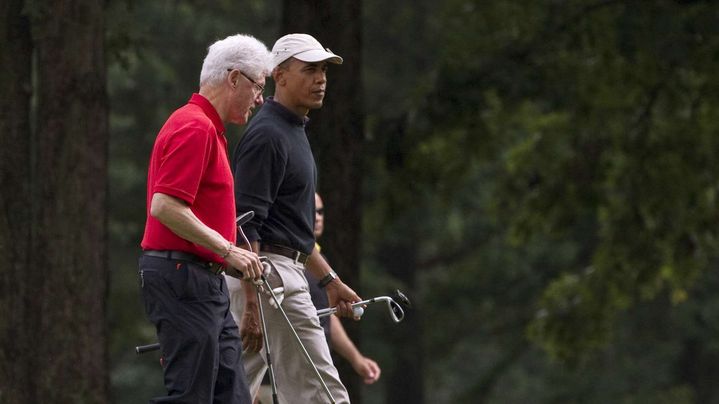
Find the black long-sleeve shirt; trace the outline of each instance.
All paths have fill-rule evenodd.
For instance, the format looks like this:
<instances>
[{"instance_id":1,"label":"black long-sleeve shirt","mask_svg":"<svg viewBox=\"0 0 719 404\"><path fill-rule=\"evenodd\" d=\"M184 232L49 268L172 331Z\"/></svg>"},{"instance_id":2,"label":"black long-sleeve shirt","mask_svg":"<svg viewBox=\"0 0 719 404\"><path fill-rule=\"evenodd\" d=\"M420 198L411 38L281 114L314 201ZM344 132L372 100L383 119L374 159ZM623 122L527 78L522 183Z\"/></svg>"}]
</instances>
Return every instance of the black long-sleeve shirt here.
<instances>
[{"instance_id":1,"label":"black long-sleeve shirt","mask_svg":"<svg viewBox=\"0 0 719 404\"><path fill-rule=\"evenodd\" d=\"M242 227L249 240L282 245L310 254L314 246L314 199L316 179L316 169L314 159L305 130L306 117L299 117L269 97L259 111L249 124L244 135L233 154L233 170L235 177L235 200L238 214L252 210L255 214L252 220Z\"/></svg>"}]
</instances>

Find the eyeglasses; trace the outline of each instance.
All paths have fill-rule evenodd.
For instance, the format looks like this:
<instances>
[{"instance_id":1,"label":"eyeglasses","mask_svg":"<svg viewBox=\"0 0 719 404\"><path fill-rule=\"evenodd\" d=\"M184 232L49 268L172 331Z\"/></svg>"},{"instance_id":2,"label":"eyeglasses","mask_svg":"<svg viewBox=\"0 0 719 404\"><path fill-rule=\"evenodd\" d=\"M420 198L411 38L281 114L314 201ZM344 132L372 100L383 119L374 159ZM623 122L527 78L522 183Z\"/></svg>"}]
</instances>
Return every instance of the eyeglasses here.
<instances>
[{"instance_id":1,"label":"eyeglasses","mask_svg":"<svg viewBox=\"0 0 719 404\"><path fill-rule=\"evenodd\" d=\"M253 84L255 88L256 95L258 95L264 93L265 87L261 85L254 80L246 74L240 70L238 70L240 74ZM230 72L235 69L229 69L228 67L227 71Z\"/></svg>"}]
</instances>

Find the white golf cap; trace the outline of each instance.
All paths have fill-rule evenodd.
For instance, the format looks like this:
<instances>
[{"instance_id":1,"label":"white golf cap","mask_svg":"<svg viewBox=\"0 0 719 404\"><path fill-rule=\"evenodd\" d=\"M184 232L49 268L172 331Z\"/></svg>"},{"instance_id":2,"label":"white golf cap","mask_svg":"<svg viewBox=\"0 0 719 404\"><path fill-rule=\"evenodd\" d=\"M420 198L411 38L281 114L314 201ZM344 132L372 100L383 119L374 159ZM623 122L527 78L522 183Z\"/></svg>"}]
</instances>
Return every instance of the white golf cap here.
<instances>
[{"instance_id":1,"label":"white golf cap","mask_svg":"<svg viewBox=\"0 0 719 404\"><path fill-rule=\"evenodd\" d=\"M325 48L313 37L307 34L299 34L295 33L286 35L278 39L275 43L272 50L273 60L273 68L291 57L306 62L314 62L327 61L332 63L341 64L343 61L342 57L335 54L327 48Z\"/></svg>"}]
</instances>

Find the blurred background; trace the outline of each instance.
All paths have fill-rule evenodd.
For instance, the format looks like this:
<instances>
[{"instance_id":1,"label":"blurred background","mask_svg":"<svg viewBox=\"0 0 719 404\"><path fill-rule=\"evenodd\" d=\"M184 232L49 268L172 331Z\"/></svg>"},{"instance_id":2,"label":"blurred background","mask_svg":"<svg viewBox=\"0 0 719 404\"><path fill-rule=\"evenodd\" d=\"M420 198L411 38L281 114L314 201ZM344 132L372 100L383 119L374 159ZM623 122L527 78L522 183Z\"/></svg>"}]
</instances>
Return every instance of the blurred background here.
<instances>
[{"instance_id":1,"label":"blurred background","mask_svg":"<svg viewBox=\"0 0 719 404\"><path fill-rule=\"evenodd\" d=\"M366 299L401 289L414 303L403 322L395 325L381 307L368 307L360 323L343 322L365 355L377 360L383 372L377 384L365 385L337 358L344 379L357 403L719 403L719 273L719 209L719 6L715 1L517 0L280 1L108 0L103 7L109 126L107 176L107 370L109 396L88 402L139 403L163 390L158 354L135 355L134 345L155 342L154 327L145 319L138 288L136 263L144 224L146 166L155 135L167 117L198 89L199 71L209 43L237 32L253 34L270 48L279 36L293 32L309 32L346 60L328 71L328 93L322 110L310 112L309 138L319 165L319 190L325 199L325 235L320 244L337 272ZM230 151L242 135L242 128L229 129Z\"/></svg>"}]
</instances>

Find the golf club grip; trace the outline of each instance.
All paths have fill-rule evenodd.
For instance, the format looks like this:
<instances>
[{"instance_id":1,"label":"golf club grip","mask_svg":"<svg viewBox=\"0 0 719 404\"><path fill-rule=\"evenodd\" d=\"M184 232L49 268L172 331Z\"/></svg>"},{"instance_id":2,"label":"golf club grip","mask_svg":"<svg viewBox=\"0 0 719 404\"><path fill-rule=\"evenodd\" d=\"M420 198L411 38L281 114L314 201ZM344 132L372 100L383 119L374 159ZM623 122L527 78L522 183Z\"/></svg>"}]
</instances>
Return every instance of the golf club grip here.
<instances>
[{"instance_id":1,"label":"golf club grip","mask_svg":"<svg viewBox=\"0 0 719 404\"><path fill-rule=\"evenodd\" d=\"M155 343L153 344L137 346L135 348L137 354L142 354L148 352L154 351L160 349L160 343Z\"/></svg>"},{"instance_id":2,"label":"golf club grip","mask_svg":"<svg viewBox=\"0 0 719 404\"><path fill-rule=\"evenodd\" d=\"M318 318L319 317L324 317L333 314L337 312L337 308L336 307L332 307L330 308L322 309L317 311ZM356 307L372 303L374 302L376 298L365 300L359 302L353 303L352 306L353 308Z\"/></svg>"}]
</instances>

